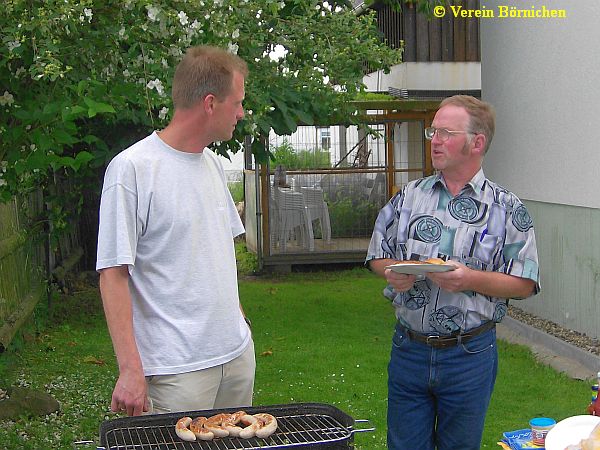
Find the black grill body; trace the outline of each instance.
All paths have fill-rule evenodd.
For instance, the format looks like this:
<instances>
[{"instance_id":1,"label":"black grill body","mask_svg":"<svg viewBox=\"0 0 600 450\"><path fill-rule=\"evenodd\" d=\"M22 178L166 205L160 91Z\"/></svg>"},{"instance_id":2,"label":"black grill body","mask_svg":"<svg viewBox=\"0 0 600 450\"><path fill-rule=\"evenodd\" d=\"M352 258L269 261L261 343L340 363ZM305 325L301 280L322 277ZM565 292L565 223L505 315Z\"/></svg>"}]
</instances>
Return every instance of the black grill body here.
<instances>
[{"instance_id":1,"label":"black grill body","mask_svg":"<svg viewBox=\"0 0 600 450\"><path fill-rule=\"evenodd\" d=\"M354 419L334 406L318 403L299 403L295 404L249 407L243 409L249 414L268 413L276 417L278 422L278 429L273 435L265 439L256 438L244 439L232 437L216 438L211 441L185 442L178 438L175 432L175 424L181 417L188 416L193 418L200 416L209 417L223 412L232 413L242 408L236 408L180 412L165 414L120 418L103 422L100 427L100 448L115 450L239 450L262 449L292 449L339 450L353 448Z\"/></svg>"}]
</instances>

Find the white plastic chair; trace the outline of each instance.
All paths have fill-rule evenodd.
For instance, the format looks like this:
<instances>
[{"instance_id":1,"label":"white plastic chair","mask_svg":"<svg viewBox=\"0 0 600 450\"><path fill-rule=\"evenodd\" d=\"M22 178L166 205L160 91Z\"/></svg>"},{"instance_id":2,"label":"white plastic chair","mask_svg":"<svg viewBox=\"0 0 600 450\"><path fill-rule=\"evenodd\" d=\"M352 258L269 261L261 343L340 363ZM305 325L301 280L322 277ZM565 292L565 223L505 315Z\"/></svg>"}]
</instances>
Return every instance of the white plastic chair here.
<instances>
[{"instance_id":1,"label":"white plastic chair","mask_svg":"<svg viewBox=\"0 0 600 450\"><path fill-rule=\"evenodd\" d=\"M310 214L311 222L319 219L321 226L323 240L327 242L331 242L331 227L328 206L324 199L323 191L321 188L311 187L302 187L301 190L307 208Z\"/></svg>"},{"instance_id":2,"label":"white plastic chair","mask_svg":"<svg viewBox=\"0 0 600 450\"><path fill-rule=\"evenodd\" d=\"M269 217L269 229L270 243L271 249L280 244L279 243L281 228L279 207L278 198L278 187L272 185L270 188Z\"/></svg>"},{"instance_id":3,"label":"white plastic chair","mask_svg":"<svg viewBox=\"0 0 600 450\"><path fill-rule=\"evenodd\" d=\"M280 235L279 241L282 251L286 251L286 245L288 240L295 238L298 243L309 250L314 252L314 238L310 213L305 204L303 195L301 193L292 191L288 189L277 188L276 193L279 216Z\"/></svg>"}]
</instances>

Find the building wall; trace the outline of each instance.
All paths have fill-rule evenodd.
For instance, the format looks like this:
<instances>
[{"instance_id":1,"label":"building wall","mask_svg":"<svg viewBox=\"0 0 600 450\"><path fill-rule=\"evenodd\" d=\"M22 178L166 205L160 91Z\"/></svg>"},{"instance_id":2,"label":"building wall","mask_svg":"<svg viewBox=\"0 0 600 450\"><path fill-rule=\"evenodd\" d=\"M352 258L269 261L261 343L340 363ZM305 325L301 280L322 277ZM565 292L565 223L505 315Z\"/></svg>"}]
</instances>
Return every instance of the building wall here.
<instances>
[{"instance_id":1,"label":"building wall","mask_svg":"<svg viewBox=\"0 0 600 450\"><path fill-rule=\"evenodd\" d=\"M513 304L538 316L593 337L600 337L600 233L600 209L590 208L532 201L525 201L529 211L534 220L541 273L541 294L525 300L512 300Z\"/></svg>"},{"instance_id":2,"label":"building wall","mask_svg":"<svg viewBox=\"0 0 600 450\"><path fill-rule=\"evenodd\" d=\"M497 107L497 134L487 159L490 174L528 199L545 202L599 208L600 204L600 178L599 174L600 160L599 141L596 136L600 121L597 108L600 103L600 88L598 84L600 69L600 3L595 0L581 0L575 3L562 0L535 0L529 3L518 3L524 7L566 8L567 17L563 19L481 19L482 59L482 96ZM501 0L491 0L486 3L488 10L507 3Z\"/></svg>"},{"instance_id":3,"label":"building wall","mask_svg":"<svg viewBox=\"0 0 600 450\"><path fill-rule=\"evenodd\" d=\"M597 107L600 103L600 89L597 82L600 71L600 27L600 4L595 0L581 0L575 3L558 0L534 1L516 6L530 10L563 9L567 16L561 19L541 18L481 18L482 80L482 97L496 106L497 115L496 135L484 164L486 175L518 194L526 202L534 219L541 265L542 294L520 304L524 309L568 327L600 338L599 302L600 284L600 154L596 133L600 128ZM485 4L488 10L496 11L507 2L490 0Z\"/></svg>"},{"instance_id":4,"label":"building wall","mask_svg":"<svg viewBox=\"0 0 600 450\"><path fill-rule=\"evenodd\" d=\"M389 87L420 90L468 90L481 88L481 66L479 62L420 62L412 63L401 63L393 67L389 74L384 74L382 70L368 75L362 79L369 91L387 91Z\"/></svg>"}]
</instances>

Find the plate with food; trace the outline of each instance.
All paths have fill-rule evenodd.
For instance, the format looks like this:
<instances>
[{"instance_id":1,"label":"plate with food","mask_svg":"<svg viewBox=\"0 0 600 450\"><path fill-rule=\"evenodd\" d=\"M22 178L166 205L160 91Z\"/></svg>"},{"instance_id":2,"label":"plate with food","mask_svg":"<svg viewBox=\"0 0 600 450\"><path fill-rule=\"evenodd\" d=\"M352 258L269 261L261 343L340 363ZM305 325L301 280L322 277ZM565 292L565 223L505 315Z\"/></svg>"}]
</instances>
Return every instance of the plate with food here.
<instances>
[{"instance_id":1,"label":"plate with food","mask_svg":"<svg viewBox=\"0 0 600 450\"><path fill-rule=\"evenodd\" d=\"M445 272L455 270L455 266L448 264L440 258L430 258L426 260L422 261L407 260L391 265L385 267L398 273L416 275L423 275L427 273L438 272Z\"/></svg>"},{"instance_id":2,"label":"plate with food","mask_svg":"<svg viewBox=\"0 0 600 450\"><path fill-rule=\"evenodd\" d=\"M557 423L548 433L545 440L545 446L546 450L580 450L588 448L599 448L593 445L600 445L600 417L591 415L577 415L565 419Z\"/></svg>"}]
</instances>

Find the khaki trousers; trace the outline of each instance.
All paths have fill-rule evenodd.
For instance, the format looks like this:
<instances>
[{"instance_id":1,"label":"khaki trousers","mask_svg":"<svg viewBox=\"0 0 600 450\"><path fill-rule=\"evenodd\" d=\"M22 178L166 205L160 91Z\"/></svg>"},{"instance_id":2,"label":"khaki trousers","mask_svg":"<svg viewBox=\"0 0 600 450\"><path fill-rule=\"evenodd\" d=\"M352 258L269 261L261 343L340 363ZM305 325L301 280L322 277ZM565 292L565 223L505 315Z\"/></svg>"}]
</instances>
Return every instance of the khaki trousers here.
<instances>
[{"instance_id":1,"label":"khaki trousers","mask_svg":"<svg viewBox=\"0 0 600 450\"><path fill-rule=\"evenodd\" d=\"M218 409L232 407L244 407L252 405L253 388L256 364L255 360L254 345L252 339L247 348L239 357L225 364L201 370L179 374L150 376L146 378L152 414L210 409Z\"/></svg>"}]
</instances>

